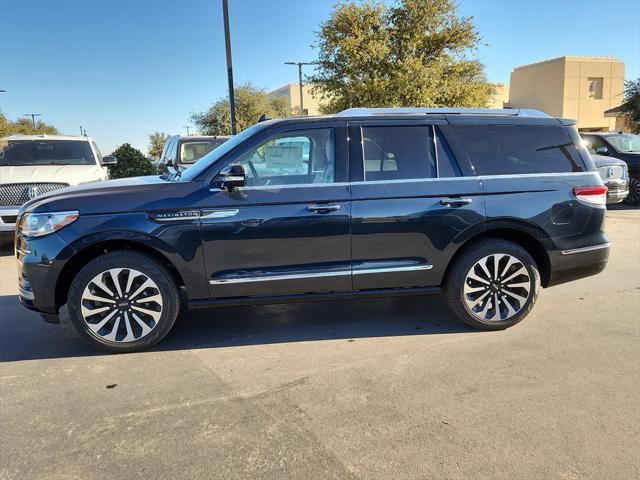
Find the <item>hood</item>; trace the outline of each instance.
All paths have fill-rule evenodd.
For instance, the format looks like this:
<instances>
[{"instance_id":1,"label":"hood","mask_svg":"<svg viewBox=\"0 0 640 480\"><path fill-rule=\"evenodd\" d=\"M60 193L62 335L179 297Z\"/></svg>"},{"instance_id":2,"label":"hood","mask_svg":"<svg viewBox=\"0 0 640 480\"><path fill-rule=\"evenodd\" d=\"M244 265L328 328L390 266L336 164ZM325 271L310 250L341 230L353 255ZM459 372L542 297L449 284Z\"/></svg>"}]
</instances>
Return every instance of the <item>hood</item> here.
<instances>
[{"instance_id":1,"label":"hood","mask_svg":"<svg viewBox=\"0 0 640 480\"><path fill-rule=\"evenodd\" d=\"M0 184L21 183L34 183L45 182L66 183L72 185L76 185L87 182L100 180L106 177L106 172L103 167L96 165L32 165L30 166L0 166Z\"/></svg>"},{"instance_id":2,"label":"hood","mask_svg":"<svg viewBox=\"0 0 640 480\"><path fill-rule=\"evenodd\" d=\"M145 177L135 177L99 182L73 187L68 187L45 194L23 205L20 210L20 215L27 210L40 213L58 211L78 211L82 214L111 214L154 211L158 210L177 209L197 206L200 183L192 182L176 182L165 180L156 175Z\"/></svg>"},{"instance_id":3,"label":"hood","mask_svg":"<svg viewBox=\"0 0 640 480\"><path fill-rule=\"evenodd\" d=\"M608 166L613 165L617 165L626 166L626 162L617 158L608 156L595 155L591 155L592 158L596 167Z\"/></svg>"}]
</instances>

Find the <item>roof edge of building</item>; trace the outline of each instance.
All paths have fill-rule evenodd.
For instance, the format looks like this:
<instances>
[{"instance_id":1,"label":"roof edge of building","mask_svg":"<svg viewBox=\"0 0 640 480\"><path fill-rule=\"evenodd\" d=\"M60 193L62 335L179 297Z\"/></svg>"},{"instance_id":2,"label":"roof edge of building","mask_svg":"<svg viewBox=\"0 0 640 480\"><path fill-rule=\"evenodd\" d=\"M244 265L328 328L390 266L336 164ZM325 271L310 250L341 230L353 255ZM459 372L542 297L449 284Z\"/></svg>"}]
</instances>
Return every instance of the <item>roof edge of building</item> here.
<instances>
[{"instance_id":1,"label":"roof edge of building","mask_svg":"<svg viewBox=\"0 0 640 480\"><path fill-rule=\"evenodd\" d=\"M513 68L513 71L534 66L536 66L548 63L552 63L564 60L602 60L622 62L615 56L593 56L583 55L585 56L577 55L563 55L563 56L542 60L540 61L518 66Z\"/></svg>"}]
</instances>

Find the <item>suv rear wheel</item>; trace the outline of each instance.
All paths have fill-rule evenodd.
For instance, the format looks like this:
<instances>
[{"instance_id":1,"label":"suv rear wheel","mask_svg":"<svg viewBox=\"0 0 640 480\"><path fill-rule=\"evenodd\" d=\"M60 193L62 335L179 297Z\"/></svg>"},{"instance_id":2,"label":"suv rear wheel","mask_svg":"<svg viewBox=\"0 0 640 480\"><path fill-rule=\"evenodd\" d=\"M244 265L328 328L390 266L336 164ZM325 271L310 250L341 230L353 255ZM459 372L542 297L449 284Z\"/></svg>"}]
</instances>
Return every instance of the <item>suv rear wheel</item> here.
<instances>
[{"instance_id":1,"label":"suv rear wheel","mask_svg":"<svg viewBox=\"0 0 640 480\"><path fill-rule=\"evenodd\" d=\"M515 243L500 239L486 239L472 245L457 260L449 274L445 286L446 296L451 310L464 322L472 327L484 330L501 330L517 324L531 311L539 293L540 279L536 263L527 251Z\"/></svg>"},{"instance_id":2,"label":"suv rear wheel","mask_svg":"<svg viewBox=\"0 0 640 480\"><path fill-rule=\"evenodd\" d=\"M179 311L179 292L172 276L163 265L150 256L136 251L115 251L103 255L90 262L79 271L72 283L69 293L68 304L70 317L75 327L81 335L98 347L113 352L129 352L148 348L162 339L171 330Z\"/></svg>"}]
</instances>

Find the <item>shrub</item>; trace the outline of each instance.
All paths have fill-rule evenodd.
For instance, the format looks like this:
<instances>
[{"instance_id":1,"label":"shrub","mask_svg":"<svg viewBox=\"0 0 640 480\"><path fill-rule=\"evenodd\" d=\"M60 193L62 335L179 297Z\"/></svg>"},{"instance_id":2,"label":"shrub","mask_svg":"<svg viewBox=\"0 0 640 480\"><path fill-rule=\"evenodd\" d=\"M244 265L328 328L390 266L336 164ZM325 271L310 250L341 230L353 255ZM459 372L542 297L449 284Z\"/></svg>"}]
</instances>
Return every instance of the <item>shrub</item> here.
<instances>
[{"instance_id":1,"label":"shrub","mask_svg":"<svg viewBox=\"0 0 640 480\"><path fill-rule=\"evenodd\" d=\"M125 143L117 148L112 154L117 158L118 163L110 168L111 179L140 176L153 175L157 173L156 169L150 161L144 155L144 154L127 143Z\"/></svg>"}]
</instances>

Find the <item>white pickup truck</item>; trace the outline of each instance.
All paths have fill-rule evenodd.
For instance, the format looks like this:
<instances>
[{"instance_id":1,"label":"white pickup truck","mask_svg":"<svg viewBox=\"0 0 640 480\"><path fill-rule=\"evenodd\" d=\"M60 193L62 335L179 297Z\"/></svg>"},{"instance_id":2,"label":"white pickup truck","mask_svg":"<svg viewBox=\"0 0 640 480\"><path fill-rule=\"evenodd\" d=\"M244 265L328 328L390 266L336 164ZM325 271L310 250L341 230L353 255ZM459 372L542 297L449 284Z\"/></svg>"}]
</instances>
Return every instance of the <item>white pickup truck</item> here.
<instances>
[{"instance_id":1,"label":"white pickup truck","mask_svg":"<svg viewBox=\"0 0 640 480\"><path fill-rule=\"evenodd\" d=\"M36 135L13 135L0 138L0 232L14 232L19 206L40 195L65 187L106 180L109 176L107 165L113 165L118 161L112 156L102 157L93 138L84 136Z\"/></svg>"}]
</instances>

